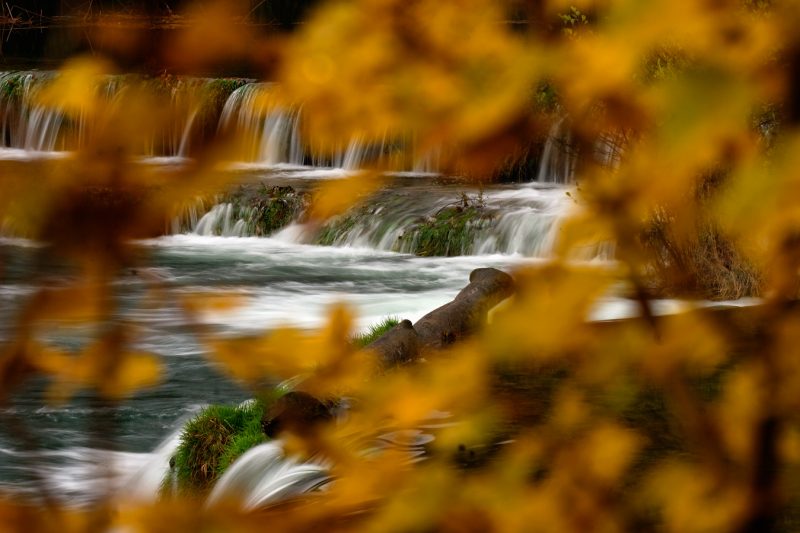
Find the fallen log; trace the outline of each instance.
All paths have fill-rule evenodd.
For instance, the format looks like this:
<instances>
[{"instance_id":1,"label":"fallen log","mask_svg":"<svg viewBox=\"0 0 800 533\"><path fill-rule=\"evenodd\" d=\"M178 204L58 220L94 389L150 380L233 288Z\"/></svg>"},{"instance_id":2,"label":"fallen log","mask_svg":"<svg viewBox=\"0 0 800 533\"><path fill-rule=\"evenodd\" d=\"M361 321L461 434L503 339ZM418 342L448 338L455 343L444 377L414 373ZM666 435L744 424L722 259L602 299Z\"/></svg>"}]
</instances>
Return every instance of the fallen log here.
<instances>
[{"instance_id":1,"label":"fallen log","mask_svg":"<svg viewBox=\"0 0 800 533\"><path fill-rule=\"evenodd\" d=\"M482 268L471 271L469 284L457 294L454 300L428 313L413 325L409 320L404 320L367 346L378 358L382 369L388 369L412 363L418 360L423 353L443 348L475 332L486 323L489 310L514 292L514 282L510 275L493 268ZM285 394L262 418L262 429L267 436L274 438L286 430L301 434L309 434L320 424L330 421L333 417L328 405L304 392L296 391Z\"/></svg>"},{"instance_id":2,"label":"fallen log","mask_svg":"<svg viewBox=\"0 0 800 533\"><path fill-rule=\"evenodd\" d=\"M482 268L471 271L470 283L458 293L454 300L428 313L413 325L406 319L367 347L376 353L383 367L388 368L407 364L415 361L425 352L444 348L473 333L486 324L488 311L515 292L513 278L505 272L492 268Z\"/></svg>"},{"instance_id":3,"label":"fallen log","mask_svg":"<svg viewBox=\"0 0 800 533\"><path fill-rule=\"evenodd\" d=\"M410 320L404 320L398 324L367 346L378 356L382 368L390 368L407 364L417 359L420 350L419 337Z\"/></svg>"}]
</instances>

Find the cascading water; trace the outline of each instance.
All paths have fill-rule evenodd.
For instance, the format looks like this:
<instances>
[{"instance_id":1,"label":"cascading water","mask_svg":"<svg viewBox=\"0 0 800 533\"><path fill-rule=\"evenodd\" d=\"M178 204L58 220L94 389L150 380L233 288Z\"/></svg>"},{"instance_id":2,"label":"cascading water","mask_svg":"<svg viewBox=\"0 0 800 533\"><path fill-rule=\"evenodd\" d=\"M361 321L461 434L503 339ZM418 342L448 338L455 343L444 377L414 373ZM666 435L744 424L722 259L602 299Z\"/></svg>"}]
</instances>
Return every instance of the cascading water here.
<instances>
[{"instance_id":1,"label":"cascading water","mask_svg":"<svg viewBox=\"0 0 800 533\"><path fill-rule=\"evenodd\" d=\"M245 510L251 510L320 488L332 479L324 465L311 462L299 462L284 456L283 446L280 441L271 441L252 448L236 460L215 484L206 501L208 507L224 502L235 501Z\"/></svg>"},{"instance_id":2,"label":"cascading water","mask_svg":"<svg viewBox=\"0 0 800 533\"><path fill-rule=\"evenodd\" d=\"M266 83L246 83L242 80L222 80L191 78L143 80L166 99L171 121L142 147L142 155L148 157L189 157L197 139L222 131L236 134L243 142L242 161L268 167L312 167L356 171L376 163L397 173L429 174L438 172L439 151L434 148L422 153L413 153L414 137L386 135L383 139L367 141L358 137L346 140L336 150L320 155L300 138L302 109L284 109L271 96L273 85ZM31 152L73 151L86 143L87 125L84 116L68 117L60 110L40 105L35 98L38 92L58 74L50 72L0 72L0 146ZM571 184L574 179L576 156L572 148L567 116L563 116L552 124L542 152L538 171L533 180L542 183ZM618 164L622 145L619 136L610 135L599 140L594 154L601 163L611 166ZM117 98L132 81L126 77L108 76L98 87L98 96L110 99ZM223 99L217 103L220 93ZM209 130L208 123L215 125Z\"/></svg>"},{"instance_id":3,"label":"cascading water","mask_svg":"<svg viewBox=\"0 0 800 533\"><path fill-rule=\"evenodd\" d=\"M274 85L266 83L249 83L234 91L227 100L221 114L219 130L235 132L243 141L243 152L240 156L244 162L267 167L291 167L310 166L316 168L337 169L351 172L360 170L373 163L383 163L398 172L423 173L429 174L437 171L438 155L435 151L419 158L413 157L410 163L401 158L396 158L393 153L405 143L385 137L378 141L367 141L357 136L331 150L317 151L303 141L300 131L300 123L302 119L302 109L285 109L270 95Z\"/></svg>"},{"instance_id":4,"label":"cascading water","mask_svg":"<svg viewBox=\"0 0 800 533\"><path fill-rule=\"evenodd\" d=\"M150 454L146 458L139 467L122 478L118 491L121 496L139 501L155 501L164 480L165 474L170 469L170 460L174 455L180 443L180 439L183 429L182 423L178 429L174 431Z\"/></svg>"},{"instance_id":5,"label":"cascading water","mask_svg":"<svg viewBox=\"0 0 800 533\"><path fill-rule=\"evenodd\" d=\"M571 135L567 123L567 117L563 116L554 122L550 129L544 146L536 179L540 183L571 184L574 180L574 172L576 160L576 156L571 147Z\"/></svg>"},{"instance_id":6,"label":"cascading water","mask_svg":"<svg viewBox=\"0 0 800 533\"><path fill-rule=\"evenodd\" d=\"M340 148L324 155L319 155L302 141L300 133L301 109L284 110L270 97L271 85L266 83L236 83L225 85L226 80L188 78L142 80L110 75L98 84L98 98L117 99L131 83L143 82L164 98L171 121L144 144L140 154L146 157L189 157L194 143L202 134L206 121L213 119L216 131L234 131L244 142L242 161L268 166L307 166L355 171L376 162L397 172L422 173L436 173L438 165L438 154L435 149L421 155L402 155L408 142L387 138L369 142L356 138L343 142ZM87 124L85 115L68 116L58 109L37 103L37 94L59 74L52 72L2 72L0 79L0 146L32 153L73 151L85 145L87 138ZM215 111L217 118L207 116L207 106L214 106L219 82L231 92L224 95L224 103Z\"/></svg>"},{"instance_id":7,"label":"cascading water","mask_svg":"<svg viewBox=\"0 0 800 533\"><path fill-rule=\"evenodd\" d=\"M245 152L242 156L245 161L258 163L270 166L285 164L300 166L304 165L304 153L300 138L298 123L300 113L282 109L274 102L270 101L269 94L272 85L263 83L248 83L232 93L226 101L221 114L219 126L221 130L233 130L244 139Z\"/></svg>"},{"instance_id":8,"label":"cascading water","mask_svg":"<svg viewBox=\"0 0 800 533\"><path fill-rule=\"evenodd\" d=\"M311 244L318 242L339 247L362 248L416 254L422 233L422 228L454 213L468 211L476 215L465 222L464 239L454 239L458 248L449 250L447 255L487 255L500 254L547 258L552 252L563 220L574 206L574 202L563 187L527 187L491 189L482 194L480 207L461 207L462 200L455 202L451 189L427 185L406 187L382 192L372 200L369 207L357 208L329 223L315 239L314 234L303 230L303 224L296 221L273 236L278 239L290 243ZM204 236L242 237L255 235L253 220L257 213L254 209L231 203L217 203L200 217L201 204L186 209L182 218L171 223L172 234L186 233ZM613 259L613 249L606 245L581 250L575 259ZM478 198L478 193L465 197L468 206Z\"/></svg>"},{"instance_id":9,"label":"cascading water","mask_svg":"<svg viewBox=\"0 0 800 533\"><path fill-rule=\"evenodd\" d=\"M201 217L192 229L192 233L197 235L210 236L240 237L245 236L247 226L245 219L235 217L236 208L233 204L229 203L214 205L210 211Z\"/></svg>"},{"instance_id":10,"label":"cascading water","mask_svg":"<svg viewBox=\"0 0 800 533\"><path fill-rule=\"evenodd\" d=\"M64 114L55 109L43 106L36 102L36 93L54 77L49 73L27 72L0 72L0 108L2 112L2 146L34 152L52 152L69 144L68 140L59 136L65 121Z\"/></svg>"},{"instance_id":11,"label":"cascading water","mask_svg":"<svg viewBox=\"0 0 800 533\"><path fill-rule=\"evenodd\" d=\"M59 75L54 72L2 72L0 79L0 146L32 153L74 151L87 143L87 125L85 115L68 116L60 109L40 104L37 100L38 93ZM216 123L219 109L213 110L220 90L239 85L236 81L194 78L174 79L132 79L116 76L108 76L100 81L95 89L99 98L113 100L120 97L131 83L143 83L151 87L155 94L160 94L167 100L165 112L174 119L142 146L140 155L148 157L187 157L190 153L192 142L202 132L198 131L201 116ZM205 117L204 112L213 116Z\"/></svg>"}]
</instances>

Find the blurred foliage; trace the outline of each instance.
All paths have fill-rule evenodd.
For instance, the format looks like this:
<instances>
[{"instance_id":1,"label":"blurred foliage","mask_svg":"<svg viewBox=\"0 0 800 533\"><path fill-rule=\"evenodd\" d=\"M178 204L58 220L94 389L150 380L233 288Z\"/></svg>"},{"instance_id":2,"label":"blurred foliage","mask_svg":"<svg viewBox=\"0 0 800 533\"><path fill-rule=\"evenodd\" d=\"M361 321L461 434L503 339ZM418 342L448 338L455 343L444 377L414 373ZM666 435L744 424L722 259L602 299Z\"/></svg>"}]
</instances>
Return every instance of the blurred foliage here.
<instances>
[{"instance_id":1,"label":"blurred foliage","mask_svg":"<svg viewBox=\"0 0 800 533\"><path fill-rule=\"evenodd\" d=\"M301 388L311 394L359 398L347 419L307 439L288 437L288 449L320 451L331 460L335 481L324 494L251 515L228 507L206 509L181 498L153 505L120 502L82 511L64 510L45 497L45 505L0 502L0 523L11 529L65 531L90 529L141 531L279 529L574 531L600 530L755 531L797 528L800 390L798 285L800 218L800 47L798 2L588 0L502 3L490 0L355 0L327 2L291 37L262 36L235 22L247 12L246 2L201 2L190 6L198 23L185 27L164 51L180 70L206 69L225 61L249 61L277 80L285 104L302 107L307 132L323 152L352 137L374 142L387 134L410 135L420 153L442 146L444 169L483 178L511 153L548 127L529 96L545 83L570 118L579 159L576 209L561 233L556 254L548 263L515 271L519 293L480 335L443 353L429 354L425 364L378 375L371 354L350 343L353 318L344 308L333 309L328 327L316 333L284 329L246 338L218 337L198 324L196 332L231 375L257 390L266 379L303 377ZM235 152L237 139L224 136L195 149L195 161L167 177L134 162L134 155L170 117L149 88L134 86L113 100L96 96L97 78L115 69L112 63L86 56L70 62L41 96L41 103L87 119L86 145L67 160L2 164L0 219L45 244L40 253L70 263L73 282L43 283L16 315L15 337L1 347L0 402L36 375L52 376L54 402L86 387L110 406L159 377L159 363L152 356L131 352L131 325L118 320L114 278L125 267L142 262L130 240L157 236L188 196L223 188L227 176L215 169ZM697 238L698 220L709 223L761 272L763 303L756 308L726 313L700 310L668 317L655 316L648 287L652 252L642 242L655 213L669 213L671 237L687 243ZM447 411L459 422L440 430L426 461L411 464L397 449L363 454L378 434L423 426L432 411ZM314 196L309 216L318 222L339 213L383 184L377 171L323 184ZM621 280L639 303L642 318L617 324L586 323L591 307ZM41 339L52 324L100 324L94 343L69 354ZM613 267L571 264L574 251L598 241L614 240L618 262ZM619 164L609 166L591 156L598 138L621 132L627 140ZM725 182L700 203L690 200L703 177L721 170ZM235 304L196 296L182 300L188 316ZM459 453L493 449L480 468L460 469ZM494 395L499 367L520 373L515 386ZM752 121L766 110L770 116L769 142ZM172 297L160 281L152 281L152 299Z\"/></svg>"}]
</instances>

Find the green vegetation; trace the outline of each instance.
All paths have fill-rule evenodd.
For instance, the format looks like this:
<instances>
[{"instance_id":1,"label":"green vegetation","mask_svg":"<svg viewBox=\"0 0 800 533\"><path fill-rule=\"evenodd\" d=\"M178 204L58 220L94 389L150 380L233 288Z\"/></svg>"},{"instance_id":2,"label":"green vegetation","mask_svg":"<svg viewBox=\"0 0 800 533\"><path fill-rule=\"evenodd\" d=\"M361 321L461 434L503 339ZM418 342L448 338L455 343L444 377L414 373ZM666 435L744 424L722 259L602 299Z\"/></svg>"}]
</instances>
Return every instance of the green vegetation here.
<instances>
[{"instance_id":1,"label":"green vegetation","mask_svg":"<svg viewBox=\"0 0 800 533\"><path fill-rule=\"evenodd\" d=\"M22 95L23 84L21 74L14 75L11 75L6 78L0 86L4 100L20 99Z\"/></svg>"},{"instance_id":2,"label":"green vegetation","mask_svg":"<svg viewBox=\"0 0 800 533\"><path fill-rule=\"evenodd\" d=\"M400 323L400 319L395 316L390 316L385 318L377 324L370 326L369 330L354 337L353 341L357 346L362 347L369 345L395 326Z\"/></svg>"},{"instance_id":3,"label":"green vegetation","mask_svg":"<svg viewBox=\"0 0 800 533\"><path fill-rule=\"evenodd\" d=\"M268 187L264 185L258 190L242 187L223 200L232 203L235 209L234 217L244 219L247 223L248 234L259 236L265 236L288 225L295 220L301 218L308 205L308 195L289 186L278 186Z\"/></svg>"},{"instance_id":4,"label":"green vegetation","mask_svg":"<svg viewBox=\"0 0 800 533\"><path fill-rule=\"evenodd\" d=\"M486 211L485 204L481 195L473 199L463 193L460 202L456 205L447 206L438 211L434 216L427 218L404 235L402 239L408 239L412 242L411 249L415 255L426 257L433 256L451 256L460 255L468 252L474 240L476 232L487 227L494 217Z\"/></svg>"},{"instance_id":5,"label":"green vegetation","mask_svg":"<svg viewBox=\"0 0 800 533\"><path fill-rule=\"evenodd\" d=\"M186 424L181 437L180 444L174 458L174 466L170 474L177 482L178 492L202 492L207 491L232 462L247 450L267 439L261 429L261 420L265 409L262 401L254 401L238 406L214 405L207 407Z\"/></svg>"},{"instance_id":6,"label":"green vegetation","mask_svg":"<svg viewBox=\"0 0 800 533\"><path fill-rule=\"evenodd\" d=\"M358 220L367 215L370 211L363 209L354 209L329 221L323 227L317 236L316 240L316 244L326 246L330 246L336 244L339 238L347 234L356 224Z\"/></svg>"}]
</instances>

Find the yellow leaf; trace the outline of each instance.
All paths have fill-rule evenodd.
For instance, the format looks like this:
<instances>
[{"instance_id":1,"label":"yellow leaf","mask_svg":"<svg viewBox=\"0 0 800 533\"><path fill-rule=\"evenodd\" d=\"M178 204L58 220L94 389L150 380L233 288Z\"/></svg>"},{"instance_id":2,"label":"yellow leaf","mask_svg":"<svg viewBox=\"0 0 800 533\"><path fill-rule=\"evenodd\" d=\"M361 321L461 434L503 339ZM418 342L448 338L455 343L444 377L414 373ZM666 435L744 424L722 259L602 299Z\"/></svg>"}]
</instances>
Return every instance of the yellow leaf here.
<instances>
[{"instance_id":1,"label":"yellow leaf","mask_svg":"<svg viewBox=\"0 0 800 533\"><path fill-rule=\"evenodd\" d=\"M385 182L380 176L362 172L356 175L340 180L333 180L325 182L316 189L313 198L310 213L312 218L319 221L323 221L333 216L340 214L380 188Z\"/></svg>"},{"instance_id":2,"label":"yellow leaf","mask_svg":"<svg viewBox=\"0 0 800 533\"><path fill-rule=\"evenodd\" d=\"M110 73L110 66L102 60L90 57L79 57L68 61L53 82L43 89L39 97L39 102L43 105L60 109L75 116L96 110L99 101L98 94L98 84L102 76Z\"/></svg>"}]
</instances>

